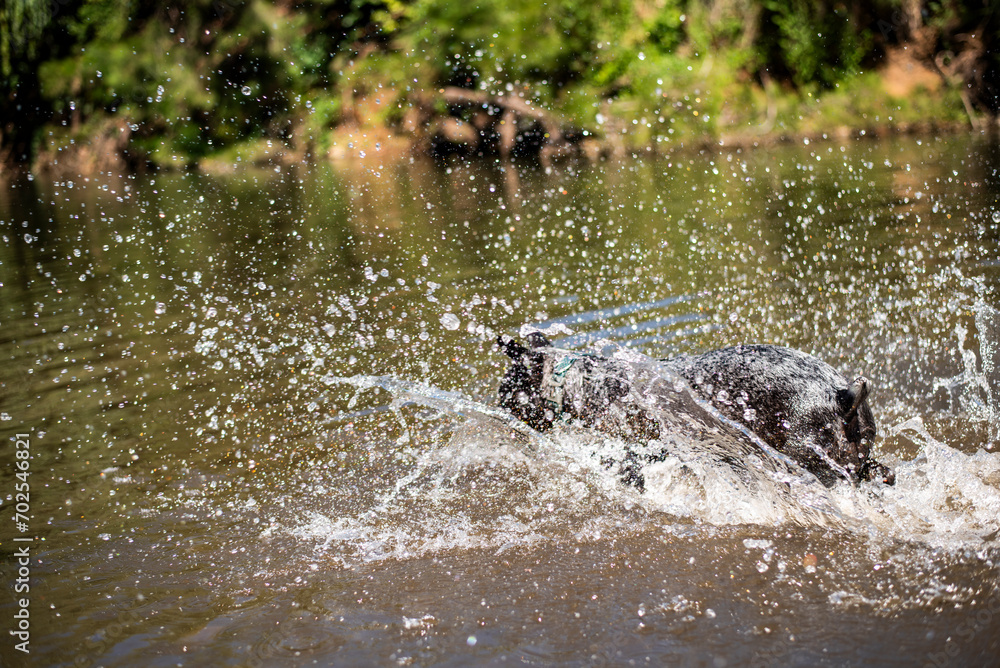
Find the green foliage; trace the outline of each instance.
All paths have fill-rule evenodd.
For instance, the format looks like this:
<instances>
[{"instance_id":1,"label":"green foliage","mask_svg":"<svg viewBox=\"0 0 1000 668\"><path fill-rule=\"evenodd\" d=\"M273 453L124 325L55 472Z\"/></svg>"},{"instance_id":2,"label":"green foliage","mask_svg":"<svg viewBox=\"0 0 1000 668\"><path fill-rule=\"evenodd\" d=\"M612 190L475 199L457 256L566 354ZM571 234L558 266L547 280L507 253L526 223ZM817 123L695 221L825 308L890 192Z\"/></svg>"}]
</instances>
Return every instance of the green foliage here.
<instances>
[{"instance_id":1,"label":"green foliage","mask_svg":"<svg viewBox=\"0 0 1000 668\"><path fill-rule=\"evenodd\" d=\"M502 93L508 83L530 83L536 92L550 98L568 84L586 77L586 73L613 58L613 46L633 20L632 5L625 0L555 0L546 4L530 0L481 0L477 2L454 2L450 0L417 0L408 10L408 27L400 39L411 58L423 58L436 73L438 86L447 84Z\"/></svg>"},{"instance_id":2,"label":"green foliage","mask_svg":"<svg viewBox=\"0 0 1000 668\"><path fill-rule=\"evenodd\" d=\"M109 42L119 39L126 33L131 12L132 0L85 0L75 16L71 16L66 22L67 32L74 38L77 43L86 43L92 40L103 42Z\"/></svg>"},{"instance_id":3,"label":"green foliage","mask_svg":"<svg viewBox=\"0 0 1000 668\"><path fill-rule=\"evenodd\" d=\"M651 48L662 54L672 53L684 42L685 34L682 17L686 18L685 9L687 4L686 0L670 0L663 3L662 7L658 8L652 19L645 22L644 27L648 36L647 40Z\"/></svg>"},{"instance_id":4,"label":"green foliage","mask_svg":"<svg viewBox=\"0 0 1000 668\"><path fill-rule=\"evenodd\" d=\"M13 2L5 1L0 5L0 70L6 80L15 74L14 61L20 59L34 60L42 44L41 37L50 21L53 4L50 0L14 0Z\"/></svg>"},{"instance_id":5,"label":"green foliage","mask_svg":"<svg viewBox=\"0 0 1000 668\"><path fill-rule=\"evenodd\" d=\"M871 65L880 48L901 39L902 0L558 0L540 3L534 0L315 0L308 2L258 0L8 0L0 5L0 51L8 100L25 80L21 93L39 99L28 130L40 137L46 124L67 128L67 139L85 139L89 120L125 119L132 128L132 148L157 163L180 166L210 155L250 158L263 146L292 145L325 149L331 130L340 124L402 127L427 113L456 114L436 93L443 86L457 86L498 95L517 94L559 113L569 122L596 134L620 134L637 144L690 135L711 136L760 126L769 103L778 109L778 127L795 125L796 108L807 115L817 96L842 97L864 65ZM957 32L985 28L984 41L993 72L1000 72L1000 26L983 5L931 0L923 3L926 24L940 33L940 48L958 50ZM765 93L758 82L775 81Z\"/></svg>"},{"instance_id":6,"label":"green foliage","mask_svg":"<svg viewBox=\"0 0 1000 668\"><path fill-rule=\"evenodd\" d=\"M933 95L921 88L903 99L887 97L881 90L882 83L877 74L865 73L849 79L821 97L813 98L809 104L785 105L785 113L780 114L780 122L791 129L812 134L818 134L840 128L876 128L887 123L906 125L926 126L930 123L959 123L965 119L959 92L950 88Z\"/></svg>"},{"instance_id":7,"label":"green foliage","mask_svg":"<svg viewBox=\"0 0 1000 668\"><path fill-rule=\"evenodd\" d=\"M829 88L846 77L856 73L871 45L871 33L866 29L858 29L848 18L842 4L829 5L825 0L764 0L764 21L772 24L778 30L768 33L761 43L764 62L778 71L788 72L794 84L801 87L813 83Z\"/></svg>"}]
</instances>

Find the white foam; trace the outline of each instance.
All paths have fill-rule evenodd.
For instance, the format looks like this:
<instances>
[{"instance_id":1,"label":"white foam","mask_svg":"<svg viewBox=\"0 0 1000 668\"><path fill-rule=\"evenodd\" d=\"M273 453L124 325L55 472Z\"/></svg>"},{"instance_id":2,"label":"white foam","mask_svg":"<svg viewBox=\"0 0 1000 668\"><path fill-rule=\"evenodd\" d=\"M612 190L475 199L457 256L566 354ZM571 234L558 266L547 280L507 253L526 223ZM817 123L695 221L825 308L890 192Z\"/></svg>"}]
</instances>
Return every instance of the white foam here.
<instances>
[{"instance_id":1,"label":"white foam","mask_svg":"<svg viewBox=\"0 0 1000 668\"><path fill-rule=\"evenodd\" d=\"M895 462L896 484L892 487L874 485L855 488L842 486L835 489L833 497L842 512L887 536L906 541L913 541L948 550L978 549L1000 545L997 536L1000 531L1000 454L981 450L972 454L963 453L941 442L929 434L921 418L916 416L890 429L890 434L911 436L920 446L919 455L912 460Z\"/></svg>"},{"instance_id":2,"label":"white foam","mask_svg":"<svg viewBox=\"0 0 1000 668\"><path fill-rule=\"evenodd\" d=\"M671 425L651 447L668 451L663 460L644 466L645 493L622 483L616 463L625 457L626 443L580 427L561 425L547 435L538 434L496 408L423 384L382 377L357 376L349 378L326 377L328 383L389 390L397 403L405 400L436 409L433 425L411 417L407 448L386 441L384 453L367 453L381 472L369 488L355 488L350 503L341 503L334 488L330 499L322 499L290 533L298 539L315 543L317 552L344 565L386 559L405 559L457 550L486 549L498 553L543 541L594 540L627 526L636 531L649 522L668 527L678 518L720 526L735 525L833 527L878 541L900 541L949 550L976 550L997 546L1000 532L1000 454L983 451L967 455L933 438L918 417L888 429L891 436L909 438L920 445L920 456L910 461L887 462L896 470L896 485L842 483L830 489L734 427L734 432L708 412ZM714 434L691 435L710 424ZM667 383L669 392L687 391Z\"/></svg>"}]
</instances>

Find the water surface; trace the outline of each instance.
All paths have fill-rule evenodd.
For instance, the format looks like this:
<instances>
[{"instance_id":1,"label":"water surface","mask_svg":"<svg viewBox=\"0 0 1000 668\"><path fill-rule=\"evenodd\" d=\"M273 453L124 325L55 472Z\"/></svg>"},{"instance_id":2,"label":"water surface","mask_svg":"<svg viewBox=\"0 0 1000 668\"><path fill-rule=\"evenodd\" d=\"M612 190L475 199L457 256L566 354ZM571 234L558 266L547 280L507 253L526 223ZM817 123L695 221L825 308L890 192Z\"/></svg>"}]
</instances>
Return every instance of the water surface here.
<instances>
[{"instance_id":1,"label":"water surface","mask_svg":"<svg viewBox=\"0 0 1000 668\"><path fill-rule=\"evenodd\" d=\"M1000 313L1000 150L982 138L955 137L793 145L747 153L684 153L660 160L538 167L371 161L350 167L278 168L220 176L181 174L36 179L5 185L0 193L0 383L2 550L13 555L14 434L31 433L31 665L693 665L995 665L1000 647ZM814 353L850 377L862 372L875 383L876 455L897 470L897 484L826 487L758 452L737 470L719 459L746 436L721 428L702 438L713 416L695 410L666 436L672 455L647 470L645 494L623 485L592 453L618 451L624 444L570 425L541 436L499 411L494 393L506 363L492 339L527 327L548 328L561 346L599 350L652 366L655 358L742 342L777 343ZM4 634L18 603L11 585L0 603ZM3 560L4 582L16 579L14 559ZM23 660L4 640L4 664Z\"/></svg>"}]
</instances>

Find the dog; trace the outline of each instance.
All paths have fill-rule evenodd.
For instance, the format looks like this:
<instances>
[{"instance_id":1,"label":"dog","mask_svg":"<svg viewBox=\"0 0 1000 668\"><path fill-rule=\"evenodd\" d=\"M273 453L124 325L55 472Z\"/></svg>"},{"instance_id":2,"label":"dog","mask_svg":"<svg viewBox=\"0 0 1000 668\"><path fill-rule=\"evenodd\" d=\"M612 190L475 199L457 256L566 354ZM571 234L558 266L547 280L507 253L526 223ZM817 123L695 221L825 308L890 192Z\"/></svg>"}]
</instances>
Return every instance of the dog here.
<instances>
[{"instance_id":1,"label":"dog","mask_svg":"<svg viewBox=\"0 0 1000 668\"><path fill-rule=\"evenodd\" d=\"M891 469L871 458L871 444L878 432L868 401L872 384L863 375L850 382L827 363L805 353L776 345L753 344L733 346L701 354L657 360L664 373L679 376L699 399L709 402L722 416L747 428L773 449L787 456L829 488L842 478L854 483L876 479L890 486L896 481ZM634 368L620 360L554 348L543 334L536 332L527 335L527 347L504 335L496 343L513 360L500 383L499 393L500 405L537 431L549 430L557 421L568 419L629 442L648 443L658 441L665 416L656 407L671 411L669 403L650 401L650 393L635 392L636 376ZM623 480L642 488L641 465L632 455L623 467ZM666 452L647 456L648 460L662 459Z\"/></svg>"}]
</instances>

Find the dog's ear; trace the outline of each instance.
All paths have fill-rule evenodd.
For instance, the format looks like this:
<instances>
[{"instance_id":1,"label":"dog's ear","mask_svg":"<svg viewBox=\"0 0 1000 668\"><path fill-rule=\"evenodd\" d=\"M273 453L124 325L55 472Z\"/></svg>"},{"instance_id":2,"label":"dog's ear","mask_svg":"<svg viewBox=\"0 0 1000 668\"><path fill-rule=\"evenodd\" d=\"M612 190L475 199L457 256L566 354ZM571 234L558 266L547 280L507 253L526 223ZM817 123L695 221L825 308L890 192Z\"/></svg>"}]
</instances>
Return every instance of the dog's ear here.
<instances>
[{"instance_id":1,"label":"dog's ear","mask_svg":"<svg viewBox=\"0 0 1000 668\"><path fill-rule=\"evenodd\" d=\"M528 348L515 341L513 338L506 335L502 335L497 338L498 347L509 357L514 360L521 360L523 356L529 352Z\"/></svg>"},{"instance_id":2,"label":"dog's ear","mask_svg":"<svg viewBox=\"0 0 1000 668\"><path fill-rule=\"evenodd\" d=\"M861 376L853 381L849 388L837 392L837 399L842 411L844 411L844 420L845 424L849 424L858 416L858 411L871 392L871 384L865 377Z\"/></svg>"},{"instance_id":3,"label":"dog's ear","mask_svg":"<svg viewBox=\"0 0 1000 668\"><path fill-rule=\"evenodd\" d=\"M537 331L529 333L526 337L532 349L552 346L550 342L545 335L540 332Z\"/></svg>"}]
</instances>

